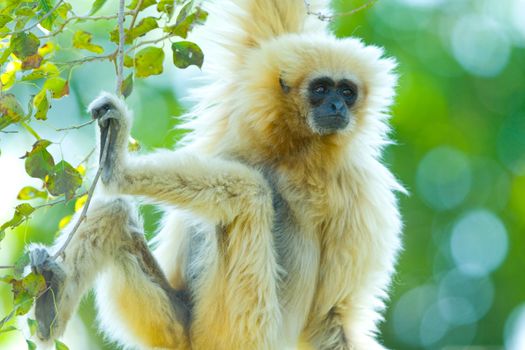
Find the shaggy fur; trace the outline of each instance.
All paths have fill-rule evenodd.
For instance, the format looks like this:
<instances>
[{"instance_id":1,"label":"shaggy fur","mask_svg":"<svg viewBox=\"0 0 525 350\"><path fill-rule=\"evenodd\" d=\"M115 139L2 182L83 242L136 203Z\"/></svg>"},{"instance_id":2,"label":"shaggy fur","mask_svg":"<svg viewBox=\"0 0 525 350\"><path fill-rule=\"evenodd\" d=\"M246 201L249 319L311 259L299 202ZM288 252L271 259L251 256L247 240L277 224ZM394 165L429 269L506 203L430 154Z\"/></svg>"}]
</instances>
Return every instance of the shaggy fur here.
<instances>
[{"instance_id":1,"label":"shaggy fur","mask_svg":"<svg viewBox=\"0 0 525 350\"><path fill-rule=\"evenodd\" d=\"M98 273L97 300L102 330L110 337L132 348L203 349L348 349L367 350L384 349L374 337L399 249L401 224L394 192L403 189L380 161L381 150L388 142L387 111L395 92L394 60L382 58L383 51L353 38L337 39L327 31L326 23L307 13L303 0L231 0L209 5L210 17L206 32L215 35L205 47L208 73L212 83L194 93L200 100L186 126L193 130L180 150L137 157L127 156L125 147L132 116L120 99L104 93L89 106L95 116L104 105L110 106L110 116L119 128L111 159L113 170L105 185L106 197L93 204L86 222L66 252L62 268L68 277L57 297L58 317L50 326L52 335L60 336L78 300ZM351 110L351 123L343 130L322 136L309 124L308 82L322 76L350 80L358 86L359 98ZM142 236L139 217L122 194L147 197L169 207L152 258ZM310 1L314 12L327 11L325 1ZM288 93L280 87L280 78L290 88Z\"/></svg>"}]
</instances>

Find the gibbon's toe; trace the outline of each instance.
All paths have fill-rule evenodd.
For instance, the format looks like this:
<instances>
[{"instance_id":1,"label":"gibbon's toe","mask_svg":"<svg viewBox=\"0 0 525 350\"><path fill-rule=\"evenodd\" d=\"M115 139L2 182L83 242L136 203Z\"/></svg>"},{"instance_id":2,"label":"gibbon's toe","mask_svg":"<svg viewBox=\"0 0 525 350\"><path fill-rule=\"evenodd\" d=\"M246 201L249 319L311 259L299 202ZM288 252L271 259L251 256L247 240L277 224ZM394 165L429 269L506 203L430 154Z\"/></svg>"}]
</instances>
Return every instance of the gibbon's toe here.
<instances>
[{"instance_id":1,"label":"gibbon's toe","mask_svg":"<svg viewBox=\"0 0 525 350\"><path fill-rule=\"evenodd\" d=\"M31 268L33 272L42 275L46 282L46 291L36 299L35 311L35 315L38 325L38 337L42 340L48 340L53 336L57 336L57 334L53 334L58 325L56 317L56 306L65 281L65 273L58 263L51 257L46 249L38 246L30 251Z\"/></svg>"}]
</instances>

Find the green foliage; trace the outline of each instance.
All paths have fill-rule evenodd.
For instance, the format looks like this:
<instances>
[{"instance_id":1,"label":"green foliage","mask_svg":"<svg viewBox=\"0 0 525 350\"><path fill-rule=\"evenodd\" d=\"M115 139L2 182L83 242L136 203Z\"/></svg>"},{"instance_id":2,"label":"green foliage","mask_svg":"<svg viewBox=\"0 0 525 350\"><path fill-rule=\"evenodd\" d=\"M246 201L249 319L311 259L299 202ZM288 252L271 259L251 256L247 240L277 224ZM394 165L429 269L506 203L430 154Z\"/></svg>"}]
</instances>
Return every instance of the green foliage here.
<instances>
[{"instance_id":1,"label":"green foliage","mask_svg":"<svg viewBox=\"0 0 525 350\"><path fill-rule=\"evenodd\" d=\"M186 68L191 65L195 65L201 68L204 60L204 55L201 49L195 44L191 42L185 41L180 41L172 44L173 57L173 61L175 65L179 68Z\"/></svg>"},{"instance_id":2,"label":"green foliage","mask_svg":"<svg viewBox=\"0 0 525 350\"><path fill-rule=\"evenodd\" d=\"M163 49L155 47L148 47L141 50L136 54L134 62L135 74L138 78L143 78L147 77L151 75L157 75L162 73L163 71L164 52Z\"/></svg>"},{"instance_id":3,"label":"green foliage","mask_svg":"<svg viewBox=\"0 0 525 350\"><path fill-rule=\"evenodd\" d=\"M92 34L86 32L81 30L77 31L76 31L73 37L73 46L76 48L83 49L96 53L100 54L104 52L104 50L102 46L93 44L91 42L92 38Z\"/></svg>"},{"instance_id":4,"label":"green foliage","mask_svg":"<svg viewBox=\"0 0 525 350\"><path fill-rule=\"evenodd\" d=\"M51 125L47 119L54 100L69 96L71 84L78 84L75 68L88 65L92 62L107 62L117 66L119 35L117 16L112 14L103 16L97 14L115 3L104 0L91 0L88 15L77 15L74 1L32 0L25 1L5 0L0 3L0 133L26 133L36 138L35 142L22 158L27 175L40 181L41 185L24 186L18 190L17 199L22 202L16 206L10 219L0 225L0 242L4 239L7 233L38 215L41 208L51 208L78 198L74 210L80 210L86 201L84 183L85 170L83 166L74 166L65 159L55 159L53 149L57 144L39 136L32 125L36 123ZM208 14L191 1L143 0L130 0L124 15L125 48L124 64L127 69L119 92L126 98L132 94L136 80L163 73L165 66L164 42L178 37L184 39L194 26L203 23ZM46 287L42 277L32 273L24 276L24 268L30 263L27 253L18 258L12 268L12 274L2 278L0 282L10 284L13 297L13 310L0 321L0 334L18 330L11 323L18 316L26 313L31 308L35 297ZM174 61L178 67L186 67L191 64L202 65L202 52L195 44L187 43L173 47ZM109 28L102 37L96 30L91 30L94 22ZM30 92L27 98L12 92L23 86ZM28 327L34 336L36 327L36 321L28 319ZM69 211L60 222L61 228L68 222L72 215ZM58 350L68 349L66 345L57 341L54 346ZM27 349L35 349L36 345L27 339ZM138 142L130 142L130 148L139 149ZM171 21L178 10L177 21ZM148 8L148 17L142 13ZM27 111L21 106L27 106Z\"/></svg>"}]
</instances>

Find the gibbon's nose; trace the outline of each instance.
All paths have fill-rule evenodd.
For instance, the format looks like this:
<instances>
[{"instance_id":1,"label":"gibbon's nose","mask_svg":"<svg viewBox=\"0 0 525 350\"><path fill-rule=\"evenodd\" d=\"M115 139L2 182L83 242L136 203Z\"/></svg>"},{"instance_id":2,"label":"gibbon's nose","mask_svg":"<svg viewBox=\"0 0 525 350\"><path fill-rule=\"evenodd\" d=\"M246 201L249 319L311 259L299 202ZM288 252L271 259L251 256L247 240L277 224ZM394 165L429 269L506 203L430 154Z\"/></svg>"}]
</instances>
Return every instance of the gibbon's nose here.
<instances>
[{"instance_id":1,"label":"gibbon's nose","mask_svg":"<svg viewBox=\"0 0 525 350\"><path fill-rule=\"evenodd\" d=\"M346 111L346 107L344 101L340 100L341 99L338 99L330 101L330 108L331 112L335 115L344 115Z\"/></svg>"}]
</instances>

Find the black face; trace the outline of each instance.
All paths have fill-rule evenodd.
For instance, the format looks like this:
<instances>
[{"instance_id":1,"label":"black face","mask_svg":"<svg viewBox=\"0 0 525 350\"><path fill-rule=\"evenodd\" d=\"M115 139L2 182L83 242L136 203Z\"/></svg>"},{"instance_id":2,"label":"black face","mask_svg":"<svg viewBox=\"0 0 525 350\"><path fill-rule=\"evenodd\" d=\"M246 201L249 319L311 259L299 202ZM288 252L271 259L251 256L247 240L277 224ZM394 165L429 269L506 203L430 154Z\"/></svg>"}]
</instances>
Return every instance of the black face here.
<instances>
[{"instance_id":1,"label":"black face","mask_svg":"<svg viewBox=\"0 0 525 350\"><path fill-rule=\"evenodd\" d=\"M357 86L350 81L345 79L335 82L330 77L322 77L314 80L309 84L308 91L308 97L312 109L313 125L316 130L324 134L332 133L345 128L350 123L350 116L349 109L355 104L358 95Z\"/></svg>"}]
</instances>

